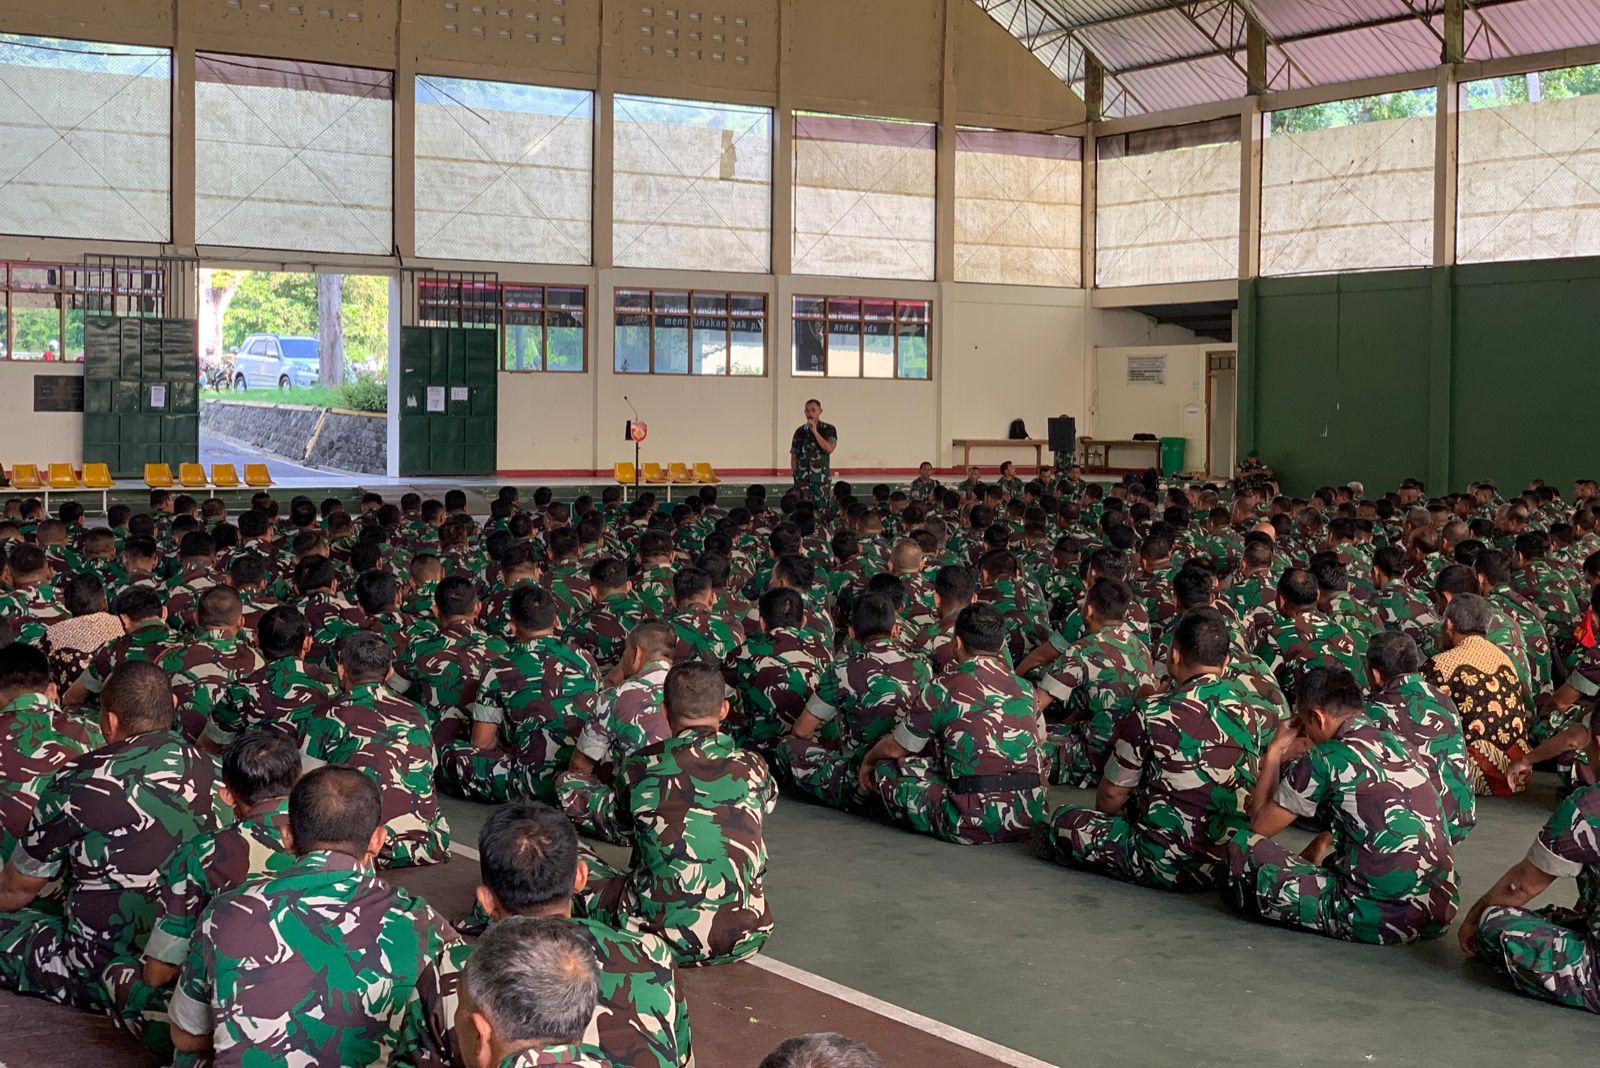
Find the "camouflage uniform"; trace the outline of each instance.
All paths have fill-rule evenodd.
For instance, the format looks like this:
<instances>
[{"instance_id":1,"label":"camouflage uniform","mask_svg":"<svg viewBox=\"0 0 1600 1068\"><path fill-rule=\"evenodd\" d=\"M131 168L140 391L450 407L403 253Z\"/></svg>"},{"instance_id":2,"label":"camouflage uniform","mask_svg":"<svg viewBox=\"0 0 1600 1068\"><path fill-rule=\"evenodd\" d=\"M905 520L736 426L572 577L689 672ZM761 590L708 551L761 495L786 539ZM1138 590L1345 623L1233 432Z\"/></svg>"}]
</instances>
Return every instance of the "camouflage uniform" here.
<instances>
[{"instance_id":1,"label":"camouflage uniform","mask_svg":"<svg viewBox=\"0 0 1600 1068\"><path fill-rule=\"evenodd\" d=\"M1123 880L1163 889L1187 891L1214 886L1220 874L1221 842L1248 824L1243 806L1255 782L1259 755L1277 720L1277 711L1241 680L1207 673L1144 701L1117 726L1103 780L1132 791L1122 811L1114 816L1076 805L1061 806L1038 836L1041 855L1058 863L1092 870Z\"/></svg>"},{"instance_id":2,"label":"camouflage uniform","mask_svg":"<svg viewBox=\"0 0 1600 1068\"><path fill-rule=\"evenodd\" d=\"M57 770L69 761L104 744L98 726L61 708L41 693L22 693L0 711L0 857L9 858L32 818L41 791Z\"/></svg>"},{"instance_id":3,"label":"camouflage uniform","mask_svg":"<svg viewBox=\"0 0 1600 1068\"><path fill-rule=\"evenodd\" d=\"M658 936L620 930L591 919L571 919L579 936L593 947L601 981L596 1009L582 1043L603 1052L614 1064L647 1068L675 1068L689 1062L690 1054L689 1013L676 979L675 961L666 943ZM442 1068L461 1063L454 1023L461 974L472 948L458 942L425 966L416 986L424 1019L417 1063L423 1068Z\"/></svg>"},{"instance_id":4,"label":"camouflage uniform","mask_svg":"<svg viewBox=\"0 0 1600 1068\"><path fill-rule=\"evenodd\" d=\"M223 689L205 730L205 739L220 748L225 747L238 733L265 726L282 729L301 737L304 733L304 723L318 706L338 692L337 678L322 669L291 656L271 661L245 677L235 679Z\"/></svg>"},{"instance_id":5,"label":"camouflage uniform","mask_svg":"<svg viewBox=\"0 0 1600 1068\"><path fill-rule=\"evenodd\" d=\"M92 695L98 696L107 679L117 666L127 661L147 661L159 664L170 650L181 647L181 639L170 630L161 619L142 621L132 630L114 642L101 648L95 655L79 680Z\"/></svg>"},{"instance_id":6,"label":"camouflage uniform","mask_svg":"<svg viewBox=\"0 0 1600 1068\"><path fill-rule=\"evenodd\" d=\"M438 806L434 790L435 754L424 713L415 705L378 682L364 682L322 703L301 727L302 748L308 757L328 763L348 765L367 774L380 787L382 820L389 836L377 860L380 868L439 863L449 859L449 828Z\"/></svg>"},{"instance_id":7,"label":"camouflage uniform","mask_svg":"<svg viewBox=\"0 0 1600 1068\"><path fill-rule=\"evenodd\" d=\"M1401 579L1394 579L1371 595L1370 606L1381 628L1390 631L1396 631L1412 637L1425 658L1437 654L1441 620L1432 603L1409 583Z\"/></svg>"},{"instance_id":8,"label":"camouflage uniform","mask_svg":"<svg viewBox=\"0 0 1600 1068\"><path fill-rule=\"evenodd\" d=\"M762 821L776 807L776 784L760 756L738 749L729 737L713 729L693 728L634 752L621 762L616 779L618 816L630 825L634 847L628 872L618 872L590 858L591 882L578 898L578 911L626 930L661 935L679 964L719 964L745 959L762 949L774 925L761 885L768 864Z\"/></svg>"},{"instance_id":9,"label":"camouflage uniform","mask_svg":"<svg viewBox=\"0 0 1600 1068\"><path fill-rule=\"evenodd\" d=\"M253 877L283 871L297 860L283 840L288 824L288 798L266 800L243 814L237 822L218 831L198 836L180 845L165 862L158 892L158 917L143 950L146 957L181 969L189 952L191 939L207 906L220 894L238 887ZM144 1040L148 1048L164 1054L171 1050L166 1014L172 987L152 988L143 982L141 961L135 957L120 958L106 968L102 979L119 1026Z\"/></svg>"},{"instance_id":10,"label":"camouflage uniform","mask_svg":"<svg viewBox=\"0 0 1600 1068\"><path fill-rule=\"evenodd\" d=\"M1365 660L1358 654L1356 641L1344 627L1315 608L1285 617L1278 616L1259 638L1254 651L1256 658L1266 665L1292 703L1302 674L1318 666L1343 667L1359 679L1365 675Z\"/></svg>"},{"instance_id":11,"label":"camouflage uniform","mask_svg":"<svg viewBox=\"0 0 1600 1068\"><path fill-rule=\"evenodd\" d=\"M673 602L673 579L677 568L673 564L664 564L643 570L633 578L633 593L649 617L658 619L665 616Z\"/></svg>"},{"instance_id":12,"label":"camouflage uniform","mask_svg":"<svg viewBox=\"0 0 1600 1068\"><path fill-rule=\"evenodd\" d=\"M190 1033L214 1035L217 1068L263 1064L385 1066L416 1043L415 984L423 966L456 940L453 930L421 900L384 882L349 855L319 851L307 854L282 871L217 898L202 917L169 1008L172 1022Z\"/></svg>"},{"instance_id":13,"label":"camouflage uniform","mask_svg":"<svg viewBox=\"0 0 1600 1068\"><path fill-rule=\"evenodd\" d=\"M1045 816L1044 770L1039 746L1040 720L1033 707L1033 687L1016 677L997 654L981 654L945 670L911 705L892 733L897 743L913 755L896 761L883 761L874 770L874 787L892 818L952 843L975 844L1024 839ZM932 754L924 755L931 742L935 743Z\"/></svg>"},{"instance_id":14,"label":"camouflage uniform","mask_svg":"<svg viewBox=\"0 0 1600 1068\"><path fill-rule=\"evenodd\" d=\"M508 653L507 643L462 620L453 620L440 625L435 634L410 643L405 662L396 665L396 677L391 684L396 692L409 696L428 712L430 722L436 725L443 716L458 718L474 705L480 683L490 672L495 662Z\"/></svg>"},{"instance_id":15,"label":"camouflage uniform","mask_svg":"<svg viewBox=\"0 0 1600 1068\"><path fill-rule=\"evenodd\" d=\"M816 442L816 434L836 445L838 438L836 427L819 419L814 435L809 422L795 429L792 440L794 486L800 493L819 507L827 501L831 486L830 469L831 457Z\"/></svg>"},{"instance_id":16,"label":"camouflage uniform","mask_svg":"<svg viewBox=\"0 0 1600 1068\"><path fill-rule=\"evenodd\" d=\"M769 632L761 630L750 635L742 647L730 652L723 666L724 678L733 691L733 713L726 727L741 746L770 756L818 688L819 681L830 660L830 650L821 635L804 628L781 627Z\"/></svg>"},{"instance_id":17,"label":"camouflage uniform","mask_svg":"<svg viewBox=\"0 0 1600 1068\"><path fill-rule=\"evenodd\" d=\"M469 738L446 741L439 749L440 786L450 793L473 800L503 802L515 797L531 797L546 801L554 800L556 776L568 766L587 706L592 706L600 674L590 654L550 636L514 644L506 655L490 667L477 687L471 722L496 724L498 748L478 750Z\"/></svg>"},{"instance_id":18,"label":"camouflage uniform","mask_svg":"<svg viewBox=\"0 0 1600 1068\"><path fill-rule=\"evenodd\" d=\"M977 598L980 603L991 605L1001 615L1006 627L1008 653L1013 661L1019 661L1036 646L1049 638L1051 631L1043 593L1029 580L1004 579L978 589Z\"/></svg>"},{"instance_id":19,"label":"camouflage uniform","mask_svg":"<svg viewBox=\"0 0 1600 1068\"><path fill-rule=\"evenodd\" d=\"M1420 673L1410 673L1389 681L1384 688L1368 696L1367 715L1378 728L1393 733L1408 745L1427 773L1441 801L1441 811L1452 843L1461 843L1476 822L1476 812L1472 763L1468 753L1460 715L1453 700Z\"/></svg>"},{"instance_id":20,"label":"camouflage uniform","mask_svg":"<svg viewBox=\"0 0 1600 1068\"><path fill-rule=\"evenodd\" d=\"M8 862L24 875L46 879L62 878L66 888L66 916L50 915L35 907L0 914L0 986L81 1008L103 1010L109 1007L99 979L104 968L117 956L135 954L142 946L155 918L157 876L168 855L186 840L217 828L213 762L174 733L156 730L114 742L69 761L41 788L37 809Z\"/></svg>"},{"instance_id":21,"label":"camouflage uniform","mask_svg":"<svg viewBox=\"0 0 1600 1068\"><path fill-rule=\"evenodd\" d=\"M181 732L188 741L198 741L206 730L214 709L221 702L223 693L233 682L250 675L264 666L262 655L241 635L228 636L209 630L203 630L182 644L168 649L156 662L171 678Z\"/></svg>"},{"instance_id":22,"label":"camouflage uniform","mask_svg":"<svg viewBox=\"0 0 1600 1068\"><path fill-rule=\"evenodd\" d=\"M1319 866L1270 839L1240 829L1226 844L1228 872L1223 896L1237 909L1273 922L1346 940L1374 944L1399 944L1442 935L1455 915L1458 899L1452 846L1430 776L1399 738L1359 714L1341 725L1335 736L1286 768L1273 800L1298 816L1315 820L1333 834L1333 850Z\"/></svg>"},{"instance_id":23,"label":"camouflage uniform","mask_svg":"<svg viewBox=\"0 0 1600 1068\"><path fill-rule=\"evenodd\" d=\"M514 631L510 617L510 599L517 589L540 586L537 580L524 580L513 586L499 585L480 601L476 624L482 631L508 644L514 640Z\"/></svg>"},{"instance_id":24,"label":"camouflage uniform","mask_svg":"<svg viewBox=\"0 0 1600 1068\"><path fill-rule=\"evenodd\" d=\"M558 777L556 789L559 804L581 833L621 844L628 828L618 820L614 792L596 773L606 763L617 769L628 756L671 736L662 705L663 687L671 665L656 661L622 683L601 693L574 747L596 764L595 772L581 773L569 771Z\"/></svg>"},{"instance_id":25,"label":"camouflage uniform","mask_svg":"<svg viewBox=\"0 0 1600 1068\"><path fill-rule=\"evenodd\" d=\"M1560 802L1529 852L1526 859L1546 875L1578 879L1578 903L1571 909L1552 906L1537 910L1492 905L1481 914L1478 935L1478 954L1493 966L1509 974L1518 992L1600 1014L1600 787L1591 786L1576 791Z\"/></svg>"},{"instance_id":26,"label":"camouflage uniform","mask_svg":"<svg viewBox=\"0 0 1600 1068\"><path fill-rule=\"evenodd\" d=\"M1097 784L1110 752L1114 733L1120 720L1135 707L1142 689L1155 683L1150 653L1144 641L1125 623L1116 623L1080 640L1070 651L1047 670L1039 687L1066 707L1066 721L1048 727L1045 748L1052 783L1086 788Z\"/></svg>"},{"instance_id":27,"label":"camouflage uniform","mask_svg":"<svg viewBox=\"0 0 1600 1068\"><path fill-rule=\"evenodd\" d=\"M864 808L867 795L861 794L857 775L863 755L891 730L932 681L933 673L926 659L908 652L901 644L885 636L868 642L861 649L829 666L820 676L805 709L824 724L816 738L808 740L791 735L783 737L775 756L796 786L828 805L839 808Z\"/></svg>"},{"instance_id":28,"label":"camouflage uniform","mask_svg":"<svg viewBox=\"0 0 1600 1068\"><path fill-rule=\"evenodd\" d=\"M679 636L674 658L675 664L694 659L719 668L725 660L735 655L745 636L743 625L732 623L713 613L709 607L687 606L667 612L665 620Z\"/></svg>"},{"instance_id":29,"label":"camouflage uniform","mask_svg":"<svg viewBox=\"0 0 1600 1068\"><path fill-rule=\"evenodd\" d=\"M613 595L602 601L596 601L563 632L563 637L573 645L584 649L592 655L602 673L608 672L620 659L628 634L641 622L650 617L649 613L642 602L630 593Z\"/></svg>"}]
</instances>

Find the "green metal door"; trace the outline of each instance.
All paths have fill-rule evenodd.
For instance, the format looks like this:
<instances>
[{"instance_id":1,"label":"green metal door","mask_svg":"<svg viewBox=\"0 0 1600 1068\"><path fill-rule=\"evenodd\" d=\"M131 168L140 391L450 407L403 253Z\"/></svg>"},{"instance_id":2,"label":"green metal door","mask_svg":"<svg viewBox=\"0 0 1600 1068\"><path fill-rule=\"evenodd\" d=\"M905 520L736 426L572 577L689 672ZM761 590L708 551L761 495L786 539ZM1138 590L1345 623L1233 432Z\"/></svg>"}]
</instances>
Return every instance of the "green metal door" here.
<instances>
[{"instance_id":1,"label":"green metal door","mask_svg":"<svg viewBox=\"0 0 1600 1068\"><path fill-rule=\"evenodd\" d=\"M198 460L197 324L191 320L94 317L85 322L85 403L83 450L85 462L104 462L117 477L141 478L145 463L167 463L173 467Z\"/></svg>"},{"instance_id":2,"label":"green metal door","mask_svg":"<svg viewBox=\"0 0 1600 1068\"><path fill-rule=\"evenodd\" d=\"M401 475L492 475L497 471L496 427L499 330L483 328L404 327L401 334L400 399Z\"/></svg>"}]
</instances>

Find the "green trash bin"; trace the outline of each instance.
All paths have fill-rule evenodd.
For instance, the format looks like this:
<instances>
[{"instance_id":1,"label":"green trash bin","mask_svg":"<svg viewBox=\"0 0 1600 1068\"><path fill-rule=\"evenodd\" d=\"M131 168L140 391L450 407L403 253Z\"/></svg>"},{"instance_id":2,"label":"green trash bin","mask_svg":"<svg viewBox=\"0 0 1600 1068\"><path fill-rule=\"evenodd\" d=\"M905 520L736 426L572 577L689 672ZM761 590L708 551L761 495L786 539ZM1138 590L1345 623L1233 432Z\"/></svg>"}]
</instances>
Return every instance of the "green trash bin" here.
<instances>
[{"instance_id":1,"label":"green trash bin","mask_svg":"<svg viewBox=\"0 0 1600 1068\"><path fill-rule=\"evenodd\" d=\"M1187 439L1179 437L1165 437L1160 439L1160 466L1162 475L1169 478L1178 474L1183 470L1187 445Z\"/></svg>"}]
</instances>

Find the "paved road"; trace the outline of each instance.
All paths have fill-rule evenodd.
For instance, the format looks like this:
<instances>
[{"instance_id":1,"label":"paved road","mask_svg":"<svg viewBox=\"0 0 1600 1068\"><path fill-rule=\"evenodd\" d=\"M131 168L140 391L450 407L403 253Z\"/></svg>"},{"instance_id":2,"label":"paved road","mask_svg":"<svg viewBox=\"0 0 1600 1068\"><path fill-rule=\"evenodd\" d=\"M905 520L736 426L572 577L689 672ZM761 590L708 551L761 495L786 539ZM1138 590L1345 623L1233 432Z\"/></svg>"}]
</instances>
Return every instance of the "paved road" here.
<instances>
[{"instance_id":1,"label":"paved road","mask_svg":"<svg viewBox=\"0 0 1600 1068\"><path fill-rule=\"evenodd\" d=\"M273 480L308 479L319 479L326 482L330 476L336 476L337 482L353 481L361 477L347 472L312 468L214 436L202 434L199 439L199 461L209 469L214 463L233 463L242 476L245 463L266 462Z\"/></svg>"}]
</instances>

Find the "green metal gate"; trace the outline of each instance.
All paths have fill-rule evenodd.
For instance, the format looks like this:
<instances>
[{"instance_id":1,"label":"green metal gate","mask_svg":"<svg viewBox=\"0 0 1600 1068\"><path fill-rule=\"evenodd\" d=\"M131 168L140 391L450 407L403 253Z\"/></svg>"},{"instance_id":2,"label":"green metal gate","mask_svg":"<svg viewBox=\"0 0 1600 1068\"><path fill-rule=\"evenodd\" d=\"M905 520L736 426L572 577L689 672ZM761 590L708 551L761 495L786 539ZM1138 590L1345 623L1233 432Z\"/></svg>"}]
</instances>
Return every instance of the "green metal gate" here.
<instances>
[{"instance_id":1,"label":"green metal gate","mask_svg":"<svg viewBox=\"0 0 1600 1068\"><path fill-rule=\"evenodd\" d=\"M198 460L197 323L192 320L143 318L91 317L85 323L84 408L83 453L85 463L106 462L116 477L141 478L147 463L179 464Z\"/></svg>"},{"instance_id":2,"label":"green metal gate","mask_svg":"<svg viewBox=\"0 0 1600 1068\"><path fill-rule=\"evenodd\" d=\"M400 341L400 472L401 476L452 475L493 476L497 470L497 377L499 357L499 330L482 327L403 326Z\"/></svg>"}]
</instances>

